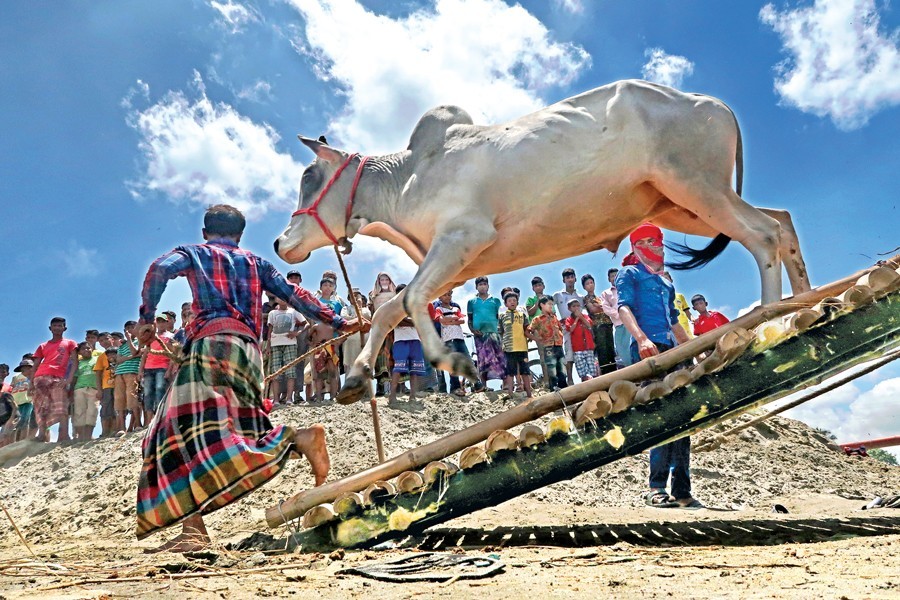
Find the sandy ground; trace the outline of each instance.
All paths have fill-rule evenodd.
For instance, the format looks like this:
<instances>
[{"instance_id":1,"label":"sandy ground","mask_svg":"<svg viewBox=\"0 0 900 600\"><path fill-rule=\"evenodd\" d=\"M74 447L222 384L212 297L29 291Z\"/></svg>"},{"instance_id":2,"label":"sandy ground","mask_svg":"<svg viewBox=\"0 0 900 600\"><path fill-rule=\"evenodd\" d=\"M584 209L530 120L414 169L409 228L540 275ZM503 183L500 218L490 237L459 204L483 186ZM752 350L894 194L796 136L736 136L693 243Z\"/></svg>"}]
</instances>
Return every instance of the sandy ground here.
<instances>
[{"instance_id":1,"label":"sandy ground","mask_svg":"<svg viewBox=\"0 0 900 600\"><path fill-rule=\"evenodd\" d=\"M900 514L893 510L863 511L859 508L874 496L900 492L900 469L871 460L849 458L803 423L777 417L743 433L721 449L693 455L694 492L709 508L698 511L649 509L641 504L647 469L647 455L630 458L449 523L436 534L421 537L400 548L348 552L331 555L283 554L227 550L229 544L266 530L263 510L311 484L311 475L304 461L293 461L282 476L249 497L206 518L215 546L211 553L193 557L142 554L144 549L160 544L164 534L139 543L133 535L137 475L140 464L140 434L47 451L0 470L0 500L39 559L33 558L10 526L0 532L0 598L195 597L340 597L360 595L375 597L466 597L536 593L551 597L577 597L620 592L699 597L900 597ZM461 542L469 555L494 554L506 565L502 572L486 579L445 583L387 583L339 573L340 568L415 554L417 542L432 546L441 539L439 551L453 550ZM466 401L438 395L406 410L380 409L387 455L412 448L483 419L513 404L493 394L480 394ZM301 425L318 421L327 424L335 479L371 465L375 454L368 406L287 407L272 414L275 421ZM550 546L541 532L583 529L630 531L663 522L658 531L694 529L729 533L723 538L698 538L676 548L625 542L577 547ZM798 530L818 532L810 538L764 534L781 521ZM507 542L480 544L471 531L506 530ZM856 519L869 519L871 528L843 528ZM774 515L771 507L782 503L791 514Z\"/></svg>"}]
</instances>

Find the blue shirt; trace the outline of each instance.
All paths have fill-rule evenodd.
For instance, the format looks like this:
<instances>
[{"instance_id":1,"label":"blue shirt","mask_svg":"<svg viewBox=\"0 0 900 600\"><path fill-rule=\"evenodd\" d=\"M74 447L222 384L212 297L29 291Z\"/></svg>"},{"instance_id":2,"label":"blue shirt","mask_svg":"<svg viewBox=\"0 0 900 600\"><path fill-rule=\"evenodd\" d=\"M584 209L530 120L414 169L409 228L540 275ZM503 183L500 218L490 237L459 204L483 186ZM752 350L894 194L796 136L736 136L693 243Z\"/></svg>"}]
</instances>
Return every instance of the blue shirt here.
<instances>
[{"instance_id":1,"label":"blue shirt","mask_svg":"<svg viewBox=\"0 0 900 600\"><path fill-rule=\"evenodd\" d=\"M675 297L674 286L667 280L660 276L652 273L642 264L622 268L616 277L615 286L618 293L618 309L626 305L632 311L639 327L652 342L672 345L676 344L671 332L671 326L678 323L678 312L674 305Z\"/></svg>"},{"instance_id":2,"label":"blue shirt","mask_svg":"<svg viewBox=\"0 0 900 600\"><path fill-rule=\"evenodd\" d=\"M472 317L472 324L475 329L483 333L496 333L498 330L498 325L499 319L498 315L501 305L501 301L497 298L491 296L483 300L477 296L468 301L467 306L467 314Z\"/></svg>"}]
</instances>

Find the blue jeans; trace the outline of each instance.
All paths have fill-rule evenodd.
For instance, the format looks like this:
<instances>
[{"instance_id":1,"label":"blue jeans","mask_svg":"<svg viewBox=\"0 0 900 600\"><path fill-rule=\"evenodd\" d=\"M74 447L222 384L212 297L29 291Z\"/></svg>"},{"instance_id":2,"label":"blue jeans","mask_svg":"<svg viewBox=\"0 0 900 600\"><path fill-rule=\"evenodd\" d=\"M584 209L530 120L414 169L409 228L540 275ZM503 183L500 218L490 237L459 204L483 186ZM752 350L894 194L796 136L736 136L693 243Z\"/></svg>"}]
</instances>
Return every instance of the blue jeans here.
<instances>
[{"instance_id":1,"label":"blue jeans","mask_svg":"<svg viewBox=\"0 0 900 600\"><path fill-rule=\"evenodd\" d=\"M649 488L654 489L661 489L666 490L671 472L671 495L677 499L691 498L690 464L690 437L686 437L650 450L650 465Z\"/></svg>"},{"instance_id":2,"label":"blue jeans","mask_svg":"<svg viewBox=\"0 0 900 600\"><path fill-rule=\"evenodd\" d=\"M690 437L685 437L650 450L650 465L649 488L666 490L671 473L671 495L677 499L691 498L690 465ZM636 343L632 342L631 349L631 356L633 364L640 361ZM655 343L658 350L663 352L674 347L666 344Z\"/></svg>"},{"instance_id":3,"label":"blue jeans","mask_svg":"<svg viewBox=\"0 0 900 600\"><path fill-rule=\"evenodd\" d=\"M618 325L614 327L614 342L617 366L621 368L628 366L632 363L630 346L632 338L630 334L624 325Z\"/></svg>"},{"instance_id":4,"label":"blue jeans","mask_svg":"<svg viewBox=\"0 0 900 600\"><path fill-rule=\"evenodd\" d=\"M144 406L145 410L156 413L166 392L167 386L165 378L166 369L144 369L143 382Z\"/></svg>"},{"instance_id":5,"label":"blue jeans","mask_svg":"<svg viewBox=\"0 0 900 600\"><path fill-rule=\"evenodd\" d=\"M564 351L562 346L543 346L543 359L547 368L548 376L548 386L553 385L559 388L563 388L567 387L567 380Z\"/></svg>"}]
</instances>

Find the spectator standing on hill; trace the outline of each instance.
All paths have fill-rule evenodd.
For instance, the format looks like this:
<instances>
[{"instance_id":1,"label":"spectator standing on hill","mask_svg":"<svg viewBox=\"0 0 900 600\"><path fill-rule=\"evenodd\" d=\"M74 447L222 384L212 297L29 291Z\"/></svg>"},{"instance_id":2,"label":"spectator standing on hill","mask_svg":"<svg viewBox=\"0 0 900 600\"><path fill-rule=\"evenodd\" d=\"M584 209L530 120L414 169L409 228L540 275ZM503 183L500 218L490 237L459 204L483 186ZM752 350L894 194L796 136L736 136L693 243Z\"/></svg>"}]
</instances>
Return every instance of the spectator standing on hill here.
<instances>
[{"instance_id":1,"label":"spectator standing on hill","mask_svg":"<svg viewBox=\"0 0 900 600\"><path fill-rule=\"evenodd\" d=\"M373 375L376 380L376 397L387 395L389 392L393 363L392 359L393 331L390 331L387 335L375 362ZM379 308L396 295L396 286L389 274L385 272L379 272L372 290L369 294L369 308L373 316Z\"/></svg>"},{"instance_id":2,"label":"spectator standing on hill","mask_svg":"<svg viewBox=\"0 0 900 600\"><path fill-rule=\"evenodd\" d=\"M159 340L154 339L143 349L141 367L138 380L143 383L143 422L148 425L159 408L168 387L169 371L172 361L163 353L163 347ZM170 331L169 315L165 313L155 316L156 335L169 347L175 336Z\"/></svg>"},{"instance_id":3,"label":"spectator standing on hill","mask_svg":"<svg viewBox=\"0 0 900 600\"><path fill-rule=\"evenodd\" d=\"M503 296L504 304L506 309L500 314L498 328L501 337L506 358L506 381L509 397L513 397L515 389L514 380L516 376L521 376L522 384L528 398L533 397L531 381L532 376L528 366L528 340L532 339L526 310L518 305L518 294L513 291L506 291Z\"/></svg>"},{"instance_id":4,"label":"spectator standing on hill","mask_svg":"<svg viewBox=\"0 0 900 600\"><path fill-rule=\"evenodd\" d=\"M561 389L567 387L563 341L564 330L557 316L555 303L550 296L542 296L538 303L540 313L533 318L530 324L533 337L542 349L542 359L547 371L547 389Z\"/></svg>"},{"instance_id":5,"label":"spectator standing on hill","mask_svg":"<svg viewBox=\"0 0 900 600\"><path fill-rule=\"evenodd\" d=\"M297 350L296 337L309 326L300 313L288 306L286 301L279 298L276 302L275 308L270 311L267 318L268 324L270 363L270 374L274 373L294 361L298 357ZM279 376L271 380L271 396L274 402L286 404L293 404L296 380L296 370L292 367ZM284 381L284 398L281 397L281 382Z\"/></svg>"},{"instance_id":6,"label":"spectator standing on hill","mask_svg":"<svg viewBox=\"0 0 900 600\"><path fill-rule=\"evenodd\" d=\"M305 357L303 360L299 361L295 369L295 402L300 402L305 398L309 399L312 395L312 386L305 386L305 368L310 359ZM309 350L310 326L307 321L307 325L298 331L296 339L297 351L297 357L306 354ZM302 283L302 276L300 272L296 270L289 270L286 276L287 281L292 284L298 286ZM305 388L301 397L301 388Z\"/></svg>"},{"instance_id":7,"label":"spectator standing on hill","mask_svg":"<svg viewBox=\"0 0 900 600\"><path fill-rule=\"evenodd\" d=\"M674 305L675 292L671 282L662 277L664 261L663 233L659 228L647 222L633 231L629 237L632 247L632 254L637 264L625 266L616 277L620 318L633 337L631 349L633 362L649 358L688 340L678 320L678 312ZM701 508L702 504L691 496L690 467L690 437L685 437L650 450L650 464L649 491L645 496L645 502L650 506L661 508L679 507L688 508ZM671 472L671 496L665 491Z\"/></svg>"},{"instance_id":8,"label":"spectator standing on hill","mask_svg":"<svg viewBox=\"0 0 900 600\"><path fill-rule=\"evenodd\" d=\"M117 354L117 349L111 346L98 356L94 369L100 391L100 405L99 416L101 424L101 437L107 437L113 435L116 422L115 397L115 373Z\"/></svg>"},{"instance_id":9,"label":"spectator standing on hill","mask_svg":"<svg viewBox=\"0 0 900 600\"><path fill-rule=\"evenodd\" d=\"M21 440L31 437L31 425L33 418L33 404L29 389L33 372L34 363L31 359L23 358L19 365L14 370L15 374L10 383L10 392L18 408L19 416L16 439Z\"/></svg>"},{"instance_id":10,"label":"spectator standing on hill","mask_svg":"<svg viewBox=\"0 0 900 600\"><path fill-rule=\"evenodd\" d=\"M393 354L394 364L389 395L389 403L396 404L396 395L401 375L409 375L409 401L414 403L420 380L426 374L424 353L418 333L412 320L407 316L395 327L394 332ZM397 286L398 293L405 289L406 285L402 284Z\"/></svg>"},{"instance_id":11,"label":"spectator standing on hill","mask_svg":"<svg viewBox=\"0 0 900 600\"><path fill-rule=\"evenodd\" d=\"M99 411L100 393L97 384L97 377L94 370L99 356L95 355L90 342L86 341L78 345L78 357L77 372L73 387L73 393L74 399L72 415L72 426L74 435L76 439L83 442L92 439L92 433L97 421Z\"/></svg>"},{"instance_id":12,"label":"spectator standing on hill","mask_svg":"<svg viewBox=\"0 0 900 600\"><path fill-rule=\"evenodd\" d=\"M556 304L557 311L561 319L565 319L570 315L569 302L573 299L577 299L581 304L581 297L575 290L576 276L574 269L567 268L562 271L562 278L564 285L564 289L554 293L553 297ZM564 336L564 349L566 365L567 379L568 386L574 383L573 377L574 353L572 347L569 331L565 331Z\"/></svg>"},{"instance_id":13,"label":"spectator standing on hill","mask_svg":"<svg viewBox=\"0 0 900 600\"><path fill-rule=\"evenodd\" d=\"M536 276L531 279L531 284L534 294L527 299L525 305L530 321L539 316L542 312L539 306L540 301L544 296L545 285L543 280L540 276ZM545 356L541 342L535 337L535 342L538 348L543 374L544 380L547 384L548 389L552 389L552 383L553 379L549 372L548 366L545 361ZM555 303L553 309L555 315Z\"/></svg>"},{"instance_id":14,"label":"spectator standing on hill","mask_svg":"<svg viewBox=\"0 0 900 600\"><path fill-rule=\"evenodd\" d=\"M502 342L498 333L500 300L490 295L488 277L480 276L475 279L477 295L467 302L467 320L469 328L474 337L476 355L481 382L486 385L489 379L500 379L502 383L506 375L506 362L502 347Z\"/></svg>"},{"instance_id":15,"label":"spectator standing on hill","mask_svg":"<svg viewBox=\"0 0 900 600\"><path fill-rule=\"evenodd\" d=\"M595 348L593 338L592 323L582 309L581 302L576 298L569 300L568 309L570 314L563 323L564 330L570 334L570 341L573 351L575 365L580 378L583 382L598 376L599 366L594 352Z\"/></svg>"},{"instance_id":16,"label":"spectator standing on hill","mask_svg":"<svg viewBox=\"0 0 900 600\"><path fill-rule=\"evenodd\" d=\"M53 317L50 322L51 339L41 344L34 353L34 377L31 383L31 395L38 428L37 439L49 442L49 427L59 423L58 442L70 442L69 430L69 416L70 404L69 393L77 368L77 343L73 340L63 337L66 328L66 320L61 317Z\"/></svg>"},{"instance_id":17,"label":"spectator standing on hill","mask_svg":"<svg viewBox=\"0 0 900 600\"><path fill-rule=\"evenodd\" d=\"M140 372L141 352L135 344L133 336L137 321L127 321L123 328L124 334L120 334L123 341L117 351L117 359L115 389L115 407L117 415L116 430L132 432L139 426L142 415L142 411L138 397L138 376ZM131 416L126 429L126 414Z\"/></svg>"},{"instance_id":18,"label":"spectator standing on hill","mask_svg":"<svg viewBox=\"0 0 900 600\"><path fill-rule=\"evenodd\" d=\"M587 311L590 319L595 348L594 352L599 364L600 374L616 371L614 339L612 322L608 315L604 312L601 300L595 293L595 280L591 274L582 275L582 285L585 291L583 299L584 307Z\"/></svg>"},{"instance_id":19,"label":"spectator standing on hill","mask_svg":"<svg viewBox=\"0 0 900 600\"><path fill-rule=\"evenodd\" d=\"M607 278L611 286L599 294L602 310L610 319L613 325L613 337L617 368L622 368L631 364L631 357L630 346L631 336L620 320L618 309L618 296L615 284L615 280L619 270L615 268L610 268L607 273Z\"/></svg>"},{"instance_id":20,"label":"spectator standing on hill","mask_svg":"<svg viewBox=\"0 0 900 600\"><path fill-rule=\"evenodd\" d=\"M728 318L716 311L710 311L705 297L701 294L695 294L691 299L691 303L694 309L699 313L693 324L694 334L698 336L717 328L730 322Z\"/></svg>"},{"instance_id":21,"label":"spectator standing on hill","mask_svg":"<svg viewBox=\"0 0 900 600\"><path fill-rule=\"evenodd\" d=\"M451 352L457 352L467 356L469 352L464 339L464 333L461 326L467 322L462 314L461 307L456 303L452 301L452 289L440 296L437 303L434 307L433 319L441 325L440 333L442 341ZM453 374L449 375L450 383L449 392L463 398L466 394L462 378ZM479 391L481 382L476 383L475 389ZM443 381L443 372L439 376Z\"/></svg>"}]
</instances>

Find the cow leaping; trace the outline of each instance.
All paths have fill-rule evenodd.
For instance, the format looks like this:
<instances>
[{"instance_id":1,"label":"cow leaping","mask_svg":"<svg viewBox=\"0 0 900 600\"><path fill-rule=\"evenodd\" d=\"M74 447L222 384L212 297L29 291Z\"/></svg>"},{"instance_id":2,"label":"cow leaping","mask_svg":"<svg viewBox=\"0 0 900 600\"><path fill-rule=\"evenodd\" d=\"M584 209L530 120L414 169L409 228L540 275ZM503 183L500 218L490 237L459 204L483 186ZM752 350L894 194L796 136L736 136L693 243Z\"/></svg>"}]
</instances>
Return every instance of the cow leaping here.
<instances>
[{"instance_id":1,"label":"cow leaping","mask_svg":"<svg viewBox=\"0 0 900 600\"><path fill-rule=\"evenodd\" d=\"M645 220L670 230L715 238L704 250L681 248L689 258L672 268L691 268L709 262L733 238L753 255L760 272L763 304L781 300L783 262L794 294L810 289L796 234L787 211L756 208L741 199L742 159L740 130L732 111L722 102L709 96L690 94L645 81L629 80L610 84L562 101L514 121L490 126L474 125L470 116L457 106L441 106L426 113L417 124L406 150L393 154L363 158L331 147L323 140L301 139L317 156L302 175L299 209L275 244L277 253L290 264L305 260L314 249L350 239L358 233L379 237L403 249L420 267L407 288L376 312L370 338L348 375L338 401L353 402L367 391L373 362L387 334L408 312L416 325L427 357L435 367L471 377L476 375L469 357L447 351L429 321L426 303L443 292L478 275L504 272L567 258L602 248L614 251L630 231ZM730 185L737 164L736 191Z\"/></svg>"}]
</instances>

